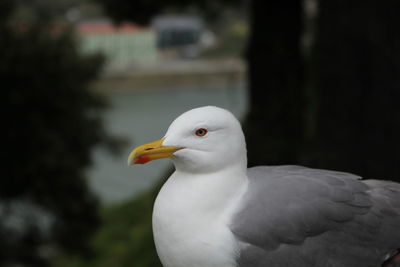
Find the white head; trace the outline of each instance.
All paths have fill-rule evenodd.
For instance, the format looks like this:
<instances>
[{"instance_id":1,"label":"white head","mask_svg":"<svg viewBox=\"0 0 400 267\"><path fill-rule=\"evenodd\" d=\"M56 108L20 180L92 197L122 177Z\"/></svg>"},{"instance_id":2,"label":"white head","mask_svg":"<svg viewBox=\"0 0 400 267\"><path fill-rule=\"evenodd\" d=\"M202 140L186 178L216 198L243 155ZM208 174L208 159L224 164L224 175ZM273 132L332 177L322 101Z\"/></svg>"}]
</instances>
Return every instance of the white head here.
<instances>
[{"instance_id":1,"label":"white head","mask_svg":"<svg viewBox=\"0 0 400 267\"><path fill-rule=\"evenodd\" d=\"M184 113L172 122L164 138L158 141L136 148L131 154L128 160L130 164L135 163L144 163L154 159L171 157L177 170L182 171L196 173L212 172L221 170L234 165L239 167L246 168L247 162L245 141L242 129L237 119L228 111L224 109L212 106L207 106L190 110Z\"/></svg>"}]
</instances>

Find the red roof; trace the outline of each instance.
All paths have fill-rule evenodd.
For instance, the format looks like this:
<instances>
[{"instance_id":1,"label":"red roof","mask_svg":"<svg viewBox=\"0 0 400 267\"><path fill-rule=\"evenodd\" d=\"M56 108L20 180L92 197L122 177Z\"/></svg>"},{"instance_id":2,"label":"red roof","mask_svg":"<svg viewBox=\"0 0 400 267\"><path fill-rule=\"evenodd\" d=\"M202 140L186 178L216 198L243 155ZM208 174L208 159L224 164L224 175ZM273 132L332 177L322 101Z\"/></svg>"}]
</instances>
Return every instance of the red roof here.
<instances>
[{"instance_id":1,"label":"red roof","mask_svg":"<svg viewBox=\"0 0 400 267\"><path fill-rule=\"evenodd\" d=\"M77 29L78 33L85 34L103 34L126 32L133 32L145 29L146 28L133 23L127 22L122 23L118 24L114 24L110 22L82 22L77 25Z\"/></svg>"}]
</instances>

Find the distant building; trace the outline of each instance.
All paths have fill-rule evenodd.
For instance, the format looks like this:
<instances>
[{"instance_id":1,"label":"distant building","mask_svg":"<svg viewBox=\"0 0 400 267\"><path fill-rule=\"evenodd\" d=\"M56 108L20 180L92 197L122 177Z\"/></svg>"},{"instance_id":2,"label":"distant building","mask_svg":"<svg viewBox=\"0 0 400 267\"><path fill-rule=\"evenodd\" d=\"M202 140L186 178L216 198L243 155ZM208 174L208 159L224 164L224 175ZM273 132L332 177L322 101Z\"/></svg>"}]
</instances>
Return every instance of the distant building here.
<instances>
[{"instance_id":1,"label":"distant building","mask_svg":"<svg viewBox=\"0 0 400 267\"><path fill-rule=\"evenodd\" d=\"M204 25L201 19L196 17L182 16L159 16L154 19L152 25L157 34L157 47L167 56L180 56L188 58L197 57L200 52L201 46L201 40L204 30Z\"/></svg>"},{"instance_id":2,"label":"distant building","mask_svg":"<svg viewBox=\"0 0 400 267\"><path fill-rule=\"evenodd\" d=\"M82 51L89 53L93 53L100 52L106 57L107 68L113 68L124 67L128 65L133 65L148 62L155 60L157 56L156 35L155 31L147 27L141 27L132 23L124 23L116 25L107 20L99 20L95 21L86 21L77 24L77 31L80 37Z\"/></svg>"}]
</instances>

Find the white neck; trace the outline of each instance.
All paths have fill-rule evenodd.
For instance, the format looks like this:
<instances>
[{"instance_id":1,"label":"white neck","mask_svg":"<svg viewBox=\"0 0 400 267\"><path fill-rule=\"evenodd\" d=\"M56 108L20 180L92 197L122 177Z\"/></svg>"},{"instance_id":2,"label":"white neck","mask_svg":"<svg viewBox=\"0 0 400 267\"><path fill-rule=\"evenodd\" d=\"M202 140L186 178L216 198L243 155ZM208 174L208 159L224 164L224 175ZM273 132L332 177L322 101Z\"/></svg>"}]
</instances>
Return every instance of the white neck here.
<instances>
[{"instance_id":1,"label":"white neck","mask_svg":"<svg viewBox=\"0 0 400 267\"><path fill-rule=\"evenodd\" d=\"M215 173L199 174L193 174L177 171L172 175L160 191L155 204L153 215L153 229L157 250L164 266L184 267L195 266L214 266L207 261L214 257L212 264L219 262L219 266L234 266L232 260L237 248L233 246L235 242L228 226L233 212L247 187L247 178L245 170L242 166L236 168L231 166Z\"/></svg>"},{"instance_id":2,"label":"white neck","mask_svg":"<svg viewBox=\"0 0 400 267\"><path fill-rule=\"evenodd\" d=\"M173 194L180 199L184 199L191 202L191 213L196 212L203 215L206 213L215 212L219 214L230 206L232 201L241 193L242 189L247 183L247 177L245 171L237 168L228 168L218 172L203 174L189 174L185 172L177 171L171 176L166 186L173 190L172 187L177 191Z\"/></svg>"}]
</instances>

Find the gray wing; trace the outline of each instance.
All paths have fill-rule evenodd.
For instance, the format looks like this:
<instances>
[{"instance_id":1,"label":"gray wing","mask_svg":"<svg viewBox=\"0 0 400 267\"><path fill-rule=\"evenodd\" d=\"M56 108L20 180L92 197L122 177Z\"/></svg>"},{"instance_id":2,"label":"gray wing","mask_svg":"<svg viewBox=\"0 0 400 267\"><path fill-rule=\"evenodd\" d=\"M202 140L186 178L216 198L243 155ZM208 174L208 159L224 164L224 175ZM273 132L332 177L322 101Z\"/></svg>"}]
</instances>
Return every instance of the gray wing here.
<instances>
[{"instance_id":1,"label":"gray wing","mask_svg":"<svg viewBox=\"0 0 400 267\"><path fill-rule=\"evenodd\" d=\"M241 207L234 216L231 225L231 229L239 242L240 254L238 261L238 267L277 267L287 266L306 267L310 266L323 267L353 267L357 266L370 267L381 266L386 254L400 247L400 184L375 180L361 181L360 177L346 173L313 169L295 166L263 167L252 168L248 170L249 182L249 188L245 194Z\"/></svg>"}]
</instances>

